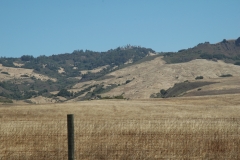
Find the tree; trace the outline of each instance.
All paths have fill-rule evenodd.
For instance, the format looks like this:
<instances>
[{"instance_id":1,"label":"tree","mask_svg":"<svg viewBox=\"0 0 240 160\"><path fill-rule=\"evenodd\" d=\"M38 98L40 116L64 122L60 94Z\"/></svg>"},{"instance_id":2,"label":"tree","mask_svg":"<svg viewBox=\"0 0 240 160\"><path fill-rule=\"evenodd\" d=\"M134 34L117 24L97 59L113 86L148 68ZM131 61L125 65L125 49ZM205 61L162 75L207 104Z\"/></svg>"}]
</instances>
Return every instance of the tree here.
<instances>
[{"instance_id":1,"label":"tree","mask_svg":"<svg viewBox=\"0 0 240 160\"><path fill-rule=\"evenodd\" d=\"M240 36L235 42L236 45L239 46L240 46Z\"/></svg>"},{"instance_id":2,"label":"tree","mask_svg":"<svg viewBox=\"0 0 240 160\"><path fill-rule=\"evenodd\" d=\"M72 95L72 93L68 91L66 90L68 89L61 89L57 95L58 96L67 97L71 97Z\"/></svg>"},{"instance_id":3,"label":"tree","mask_svg":"<svg viewBox=\"0 0 240 160\"><path fill-rule=\"evenodd\" d=\"M30 61L34 59L34 57L30 55L23 55L22 57L21 55L21 60L24 61Z\"/></svg>"},{"instance_id":4,"label":"tree","mask_svg":"<svg viewBox=\"0 0 240 160\"><path fill-rule=\"evenodd\" d=\"M227 40L225 39L223 39L222 43L227 43Z\"/></svg>"}]
</instances>

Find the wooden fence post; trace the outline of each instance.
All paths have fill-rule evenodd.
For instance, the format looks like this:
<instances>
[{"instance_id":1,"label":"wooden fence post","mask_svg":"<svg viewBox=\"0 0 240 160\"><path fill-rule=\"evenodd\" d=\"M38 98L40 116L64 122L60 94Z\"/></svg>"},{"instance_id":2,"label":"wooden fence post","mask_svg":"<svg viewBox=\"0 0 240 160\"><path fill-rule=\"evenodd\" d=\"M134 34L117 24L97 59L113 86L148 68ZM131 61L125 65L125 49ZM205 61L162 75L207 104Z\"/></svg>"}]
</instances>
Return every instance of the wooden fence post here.
<instances>
[{"instance_id":1,"label":"wooden fence post","mask_svg":"<svg viewBox=\"0 0 240 160\"><path fill-rule=\"evenodd\" d=\"M68 140L68 160L74 160L74 115L72 114L68 114L67 117L67 124Z\"/></svg>"}]
</instances>

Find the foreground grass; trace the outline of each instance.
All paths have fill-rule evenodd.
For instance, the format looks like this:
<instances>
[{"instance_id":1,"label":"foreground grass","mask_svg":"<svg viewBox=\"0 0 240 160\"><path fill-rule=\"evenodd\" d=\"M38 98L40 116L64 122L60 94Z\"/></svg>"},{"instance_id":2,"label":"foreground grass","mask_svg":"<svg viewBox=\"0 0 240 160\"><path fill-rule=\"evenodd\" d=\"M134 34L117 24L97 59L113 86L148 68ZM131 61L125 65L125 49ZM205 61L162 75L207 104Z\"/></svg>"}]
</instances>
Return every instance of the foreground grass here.
<instances>
[{"instance_id":1,"label":"foreground grass","mask_svg":"<svg viewBox=\"0 0 240 160\"><path fill-rule=\"evenodd\" d=\"M4 105L0 106L0 160L24 160L67 159L67 138L66 115L73 112L75 116L75 159L120 159L124 160L129 159L227 159L239 159L240 147L240 95L223 95L221 96L215 96L184 98L161 99L132 101L116 100L87 101L76 103L50 104L42 105Z\"/></svg>"},{"instance_id":2,"label":"foreground grass","mask_svg":"<svg viewBox=\"0 0 240 160\"><path fill-rule=\"evenodd\" d=\"M173 118L171 119L125 120L121 119L115 120L75 120L75 155L76 159L163 159L239 159L240 143L240 119L177 119ZM67 144L66 121L2 121L0 131L1 139L0 150L0 157L5 160L14 159L67 159Z\"/></svg>"}]
</instances>

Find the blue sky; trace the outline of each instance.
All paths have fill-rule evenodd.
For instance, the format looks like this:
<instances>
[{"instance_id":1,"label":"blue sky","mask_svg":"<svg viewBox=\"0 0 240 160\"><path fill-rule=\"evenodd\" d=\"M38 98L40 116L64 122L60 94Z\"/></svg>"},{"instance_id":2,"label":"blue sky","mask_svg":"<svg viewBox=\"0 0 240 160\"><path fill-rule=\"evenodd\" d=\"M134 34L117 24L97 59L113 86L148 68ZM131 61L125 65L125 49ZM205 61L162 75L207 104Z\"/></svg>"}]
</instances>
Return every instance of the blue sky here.
<instances>
[{"instance_id":1,"label":"blue sky","mask_svg":"<svg viewBox=\"0 0 240 160\"><path fill-rule=\"evenodd\" d=\"M216 43L224 39L235 39L240 37L240 1L238 0L176 0L68 0L0 0L0 56L13 57L19 57L22 55L33 55L33 56L58 54L63 53L72 53L73 50L82 49L86 49L96 51L105 51L129 44L150 48L158 52L176 51L192 47L202 42L208 41L211 43Z\"/></svg>"}]
</instances>

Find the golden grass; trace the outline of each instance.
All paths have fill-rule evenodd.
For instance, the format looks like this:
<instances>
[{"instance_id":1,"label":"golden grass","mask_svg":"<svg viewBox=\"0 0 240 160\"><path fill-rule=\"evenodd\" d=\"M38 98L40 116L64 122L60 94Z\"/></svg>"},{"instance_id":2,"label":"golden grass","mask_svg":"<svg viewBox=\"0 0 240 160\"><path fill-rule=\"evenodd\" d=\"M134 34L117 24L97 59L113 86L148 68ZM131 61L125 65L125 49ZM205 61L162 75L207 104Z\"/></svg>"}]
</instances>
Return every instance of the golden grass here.
<instances>
[{"instance_id":1,"label":"golden grass","mask_svg":"<svg viewBox=\"0 0 240 160\"><path fill-rule=\"evenodd\" d=\"M163 159L238 159L240 141L239 129L240 119L159 119L157 120L91 120L79 120L75 121L75 155L76 159ZM66 121L9 121L1 125L0 131L1 135L0 153L1 159L67 159L67 144Z\"/></svg>"},{"instance_id":2,"label":"golden grass","mask_svg":"<svg viewBox=\"0 0 240 160\"><path fill-rule=\"evenodd\" d=\"M210 86L210 90L235 88L239 88L240 74L240 66L225 63L221 61L216 62L203 59L197 59L186 63L168 64L160 57L158 57L153 60L137 64L121 69L112 72L107 75L109 78L97 81L93 80L76 84L72 89L80 89L84 86L89 86L99 84L107 85L112 84L121 85L117 87L106 93L102 94L103 97L108 96L116 96L124 94L123 96L126 98L135 99L149 98L153 93L158 93L162 89L167 89L174 86L174 84L186 81L195 81L196 76L202 76L205 78L201 81L218 82L221 84ZM224 74L230 74L234 77L222 78L218 77ZM125 84L127 80L131 80L130 83ZM202 90L209 90L206 88L202 88ZM232 81L229 84L229 79Z\"/></svg>"},{"instance_id":3,"label":"golden grass","mask_svg":"<svg viewBox=\"0 0 240 160\"><path fill-rule=\"evenodd\" d=\"M75 158L78 159L170 159L239 159L240 147L240 100L239 95L223 95L225 96L182 98L178 98L161 100L121 101L89 101L74 103L15 106L4 106L0 107L0 159L6 160L13 159L67 159L67 139L66 116L69 113L74 113L75 117Z\"/></svg>"}]
</instances>

